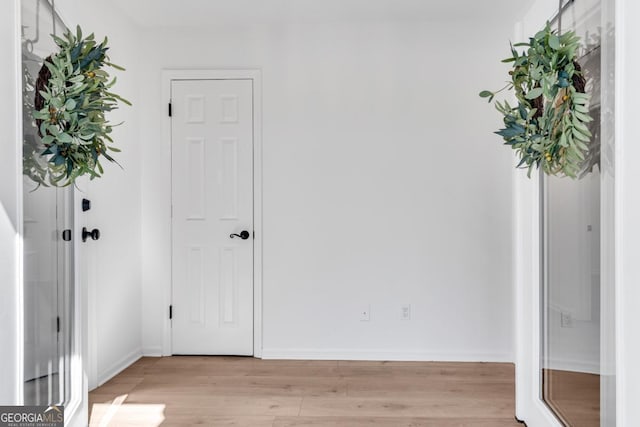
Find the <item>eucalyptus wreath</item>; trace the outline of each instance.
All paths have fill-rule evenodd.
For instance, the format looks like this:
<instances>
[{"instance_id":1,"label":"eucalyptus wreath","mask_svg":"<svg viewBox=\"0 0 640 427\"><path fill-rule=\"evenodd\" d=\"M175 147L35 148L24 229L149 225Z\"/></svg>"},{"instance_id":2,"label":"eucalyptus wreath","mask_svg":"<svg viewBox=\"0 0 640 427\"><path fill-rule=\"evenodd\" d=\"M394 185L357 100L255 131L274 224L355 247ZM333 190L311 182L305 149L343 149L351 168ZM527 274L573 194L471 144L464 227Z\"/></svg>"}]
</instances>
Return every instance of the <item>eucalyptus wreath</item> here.
<instances>
[{"instance_id":1,"label":"eucalyptus wreath","mask_svg":"<svg viewBox=\"0 0 640 427\"><path fill-rule=\"evenodd\" d=\"M110 91L116 82L116 78L110 79L108 72L104 68L108 66L120 70L124 69L110 62L107 54L107 37L100 45L96 42L93 34L83 38L81 28L78 26L75 34L68 30L62 37L52 36L60 51L45 59L36 83L35 108L33 115L43 144L45 148L41 155L47 158L49 183L53 185L68 185L74 182L77 177L88 174L91 179L101 176L104 171L100 161L101 156L112 162L116 161L107 151L119 152L120 150L112 146L113 140L110 135L113 127L105 117L105 113L117 109L119 101L131 106L127 100Z\"/></svg>"},{"instance_id":2,"label":"eucalyptus wreath","mask_svg":"<svg viewBox=\"0 0 640 427\"><path fill-rule=\"evenodd\" d=\"M514 64L509 74L512 80L498 92L482 91L479 95L491 102L497 93L506 90L514 89L517 105L513 106L506 100L502 102L496 101L495 106L502 115L505 127L495 133L503 137L506 145L510 145L518 154L520 161L517 167L528 168L528 175L534 168L542 168L545 173L552 175L563 175L575 178L580 171L587 155L590 140L592 136L586 124L593 120L589 115L588 105L590 97L585 92L586 82L577 59L581 39L571 30L559 36L548 24L526 43L511 45L512 56L501 62ZM519 54L516 47L528 48Z\"/></svg>"}]
</instances>

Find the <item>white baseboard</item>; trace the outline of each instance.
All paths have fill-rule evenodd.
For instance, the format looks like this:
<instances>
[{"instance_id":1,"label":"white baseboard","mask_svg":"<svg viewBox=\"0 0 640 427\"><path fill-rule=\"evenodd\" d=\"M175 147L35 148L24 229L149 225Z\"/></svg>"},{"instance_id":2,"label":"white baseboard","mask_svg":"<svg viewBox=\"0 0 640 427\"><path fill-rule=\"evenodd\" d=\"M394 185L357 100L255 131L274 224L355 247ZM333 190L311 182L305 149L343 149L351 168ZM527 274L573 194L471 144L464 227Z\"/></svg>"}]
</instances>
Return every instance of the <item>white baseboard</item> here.
<instances>
[{"instance_id":1,"label":"white baseboard","mask_svg":"<svg viewBox=\"0 0 640 427\"><path fill-rule=\"evenodd\" d=\"M514 363L514 354L506 353L440 353L416 350L390 350L368 349L357 350L351 349L293 349L263 348L262 353L262 359L322 360L360 360L383 361L430 361L453 362L479 362Z\"/></svg>"},{"instance_id":2,"label":"white baseboard","mask_svg":"<svg viewBox=\"0 0 640 427\"><path fill-rule=\"evenodd\" d=\"M575 360L567 359L553 358L548 361L548 368L556 370L566 371L573 372L594 374L599 375L600 373L600 366L598 362L592 361Z\"/></svg>"},{"instance_id":3,"label":"white baseboard","mask_svg":"<svg viewBox=\"0 0 640 427\"><path fill-rule=\"evenodd\" d=\"M118 374L141 358L142 356L142 352L140 348L138 348L130 353L108 368L98 372L98 386L102 385Z\"/></svg>"},{"instance_id":4,"label":"white baseboard","mask_svg":"<svg viewBox=\"0 0 640 427\"><path fill-rule=\"evenodd\" d=\"M163 355L162 347L160 346L156 346L154 347L144 347L142 350L142 355L145 357L162 357Z\"/></svg>"}]
</instances>

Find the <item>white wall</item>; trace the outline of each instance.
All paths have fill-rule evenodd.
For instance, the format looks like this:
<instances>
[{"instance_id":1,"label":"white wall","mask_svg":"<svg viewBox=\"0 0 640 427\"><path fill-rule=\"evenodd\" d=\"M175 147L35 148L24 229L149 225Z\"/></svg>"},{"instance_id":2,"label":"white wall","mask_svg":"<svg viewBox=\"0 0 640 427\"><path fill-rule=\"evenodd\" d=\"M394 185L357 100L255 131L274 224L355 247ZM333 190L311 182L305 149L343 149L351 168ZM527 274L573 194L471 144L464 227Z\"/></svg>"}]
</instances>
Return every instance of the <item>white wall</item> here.
<instances>
[{"instance_id":1,"label":"white wall","mask_svg":"<svg viewBox=\"0 0 640 427\"><path fill-rule=\"evenodd\" d=\"M114 91L133 102L133 108L122 105L120 109L110 113L109 118L112 123L125 122L122 126L115 128L112 135L116 144L123 151L114 155L122 167L104 161L105 173L102 178L80 184L81 196L92 200L92 209L86 213L78 213L80 224L90 229L99 228L102 234L99 241L79 244L89 292L89 345L93 360L89 361L89 367L100 384L141 356L141 271L140 262L141 254L140 155L138 116L141 107L138 96L139 70L140 57L133 28L126 19L115 14L109 6L97 1L59 0L56 4L68 26L75 30L75 25L80 24L86 34L94 32L99 40L108 35L110 48L109 55L113 62L128 69L125 73L109 70L119 78ZM91 380L90 386L98 385Z\"/></svg>"},{"instance_id":2,"label":"white wall","mask_svg":"<svg viewBox=\"0 0 640 427\"><path fill-rule=\"evenodd\" d=\"M140 39L145 48L140 99L143 153L143 343L146 354L160 354L162 343L162 324L168 311L162 296L170 281L170 157L158 124L166 118L166 99L161 99L161 68L258 68L262 70L263 100L264 357L490 360L512 360L511 215L511 154L492 133L501 123L496 111L476 96L481 89L501 87L505 70L498 61L507 54L511 25L472 21L440 22L414 19L410 22L348 22L241 26L203 30L148 30ZM412 320L400 321L401 304L412 304ZM371 322L359 322L359 309L371 304Z\"/></svg>"},{"instance_id":3,"label":"white wall","mask_svg":"<svg viewBox=\"0 0 640 427\"><path fill-rule=\"evenodd\" d=\"M0 91L4 99L0 106L0 127L3 131L3 135L0 139L0 149L3 161L0 170L0 279L0 343L0 405L14 405L20 403L22 386L22 306L21 301L22 287L21 266L21 181L21 129L20 125L21 95L19 84L20 60L19 45L20 23L19 14L20 6L17 0L4 1L0 18L0 51L3 59L0 63Z\"/></svg>"}]
</instances>

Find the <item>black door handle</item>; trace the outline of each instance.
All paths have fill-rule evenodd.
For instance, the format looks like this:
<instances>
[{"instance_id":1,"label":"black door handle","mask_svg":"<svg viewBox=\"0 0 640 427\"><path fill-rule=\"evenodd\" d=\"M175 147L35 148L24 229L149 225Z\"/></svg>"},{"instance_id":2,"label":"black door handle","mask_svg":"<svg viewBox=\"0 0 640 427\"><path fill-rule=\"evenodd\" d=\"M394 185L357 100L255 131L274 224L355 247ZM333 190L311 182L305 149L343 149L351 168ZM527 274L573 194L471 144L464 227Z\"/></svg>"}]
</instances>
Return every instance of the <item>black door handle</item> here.
<instances>
[{"instance_id":1,"label":"black door handle","mask_svg":"<svg viewBox=\"0 0 640 427\"><path fill-rule=\"evenodd\" d=\"M82 232L82 241L85 242L89 236L93 240L98 240L100 237L100 233L99 229L94 229L90 231L85 227L83 227Z\"/></svg>"},{"instance_id":2,"label":"black door handle","mask_svg":"<svg viewBox=\"0 0 640 427\"><path fill-rule=\"evenodd\" d=\"M250 233L246 230L244 230L239 234L234 233L230 235L230 238L238 237L244 240L246 240L250 237Z\"/></svg>"}]
</instances>

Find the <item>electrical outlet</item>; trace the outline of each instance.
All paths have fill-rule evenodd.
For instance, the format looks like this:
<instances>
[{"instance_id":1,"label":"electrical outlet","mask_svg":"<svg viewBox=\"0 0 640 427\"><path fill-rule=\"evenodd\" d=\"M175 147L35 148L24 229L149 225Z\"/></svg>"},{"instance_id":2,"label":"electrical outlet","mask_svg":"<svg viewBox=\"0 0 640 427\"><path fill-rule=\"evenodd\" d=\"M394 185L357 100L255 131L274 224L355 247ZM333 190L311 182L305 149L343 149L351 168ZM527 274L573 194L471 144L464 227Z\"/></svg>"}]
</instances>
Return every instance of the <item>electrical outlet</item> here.
<instances>
[{"instance_id":1,"label":"electrical outlet","mask_svg":"<svg viewBox=\"0 0 640 427\"><path fill-rule=\"evenodd\" d=\"M411 318L411 306L410 304L406 304L401 306L401 319L404 320L410 320Z\"/></svg>"},{"instance_id":2,"label":"electrical outlet","mask_svg":"<svg viewBox=\"0 0 640 427\"><path fill-rule=\"evenodd\" d=\"M573 326L573 319L571 313L562 312L561 315L561 327L564 328L572 328Z\"/></svg>"},{"instance_id":3,"label":"electrical outlet","mask_svg":"<svg viewBox=\"0 0 640 427\"><path fill-rule=\"evenodd\" d=\"M370 305L363 305L360 310L360 321L369 321L370 319Z\"/></svg>"}]
</instances>

